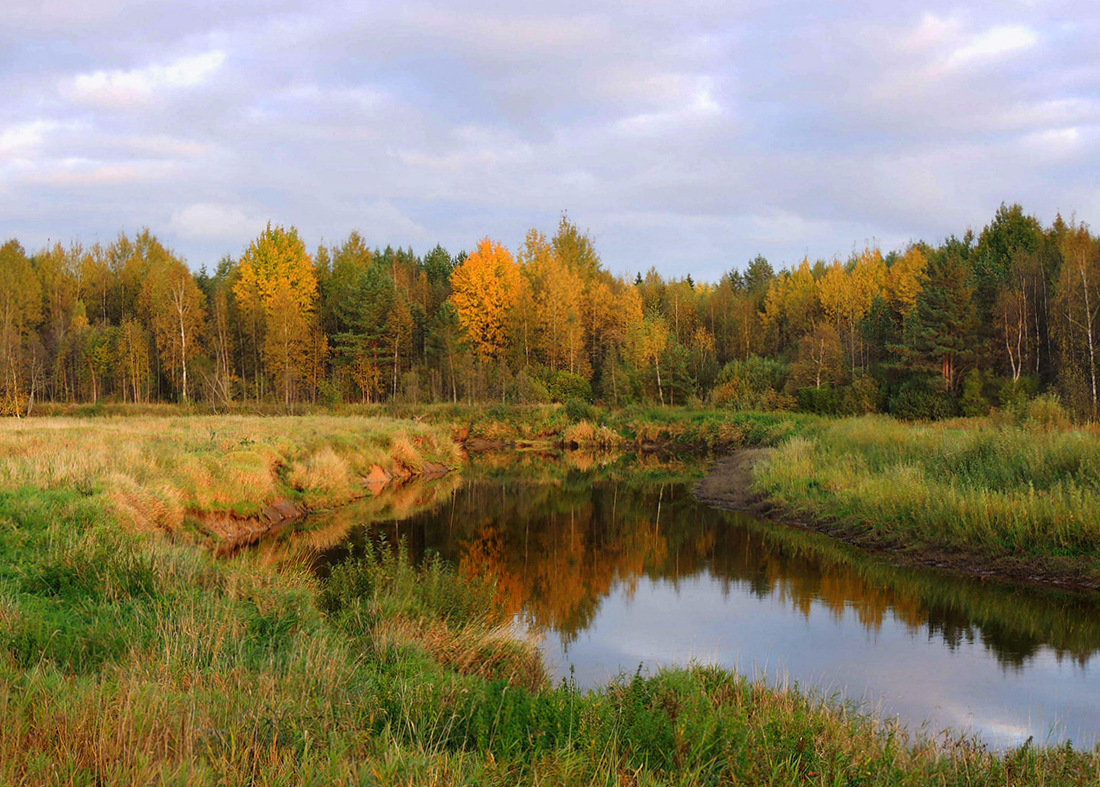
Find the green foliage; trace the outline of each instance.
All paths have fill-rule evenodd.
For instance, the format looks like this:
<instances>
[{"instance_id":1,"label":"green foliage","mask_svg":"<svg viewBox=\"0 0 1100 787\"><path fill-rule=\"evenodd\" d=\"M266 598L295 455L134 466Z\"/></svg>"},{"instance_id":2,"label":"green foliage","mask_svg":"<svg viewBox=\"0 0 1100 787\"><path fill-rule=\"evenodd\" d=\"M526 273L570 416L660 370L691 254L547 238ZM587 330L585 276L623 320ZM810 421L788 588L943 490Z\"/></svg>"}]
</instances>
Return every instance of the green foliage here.
<instances>
[{"instance_id":1,"label":"green foliage","mask_svg":"<svg viewBox=\"0 0 1100 787\"><path fill-rule=\"evenodd\" d=\"M879 412L881 408L881 392L877 381L869 375L863 374L857 374L849 385L844 386L840 408L840 412L846 415L864 415Z\"/></svg>"},{"instance_id":2,"label":"green foliage","mask_svg":"<svg viewBox=\"0 0 1100 787\"><path fill-rule=\"evenodd\" d=\"M825 415L835 415L840 411L841 403L841 396L839 391L830 385L823 385L819 387L800 388L796 393L799 411Z\"/></svg>"},{"instance_id":3,"label":"green foliage","mask_svg":"<svg viewBox=\"0 0 1100 787\"><path fill-rule=\"evenodd\" d=\"M743 361L730 361L719 373L715 387L711 393L711 401L713 405L740 410L764 410L787 409L791 402L781 392L785 386L789 368L785 363L757 356L753 356Z\"/></svg>"},{"instance_id":4,"label":"green foliage","mask_svg":"<svg viewBox=\"0 0 1100 787\"><path fill-rule=\"evenodd\" d=\"M956 413L954 401L944 389L944 382L942 378L926 376L914 376L905 382L897 392L889 399L888 412L895 417L905 420L936 420L953 417Z\"/></svg>"},{"instance_id":5,"label":"green foliage","mask_svg":"<svg viewBox=\"0 0 1100 787\"><path fill-rule=\"evenodd\" d=\"M1052 431L1062 431L1070 427L1071 423L1069 415L1056 394L1045 394L1028 401L1024 414L1025 423L1043 430Z\"/></svg>"},{"instance_id":6,"label":"green foliage","mask_svg":"<svg viewBox=\"0 0 1100 787\"><path fill-rule=\"evenodd\" d=\"M546 386L551 401L562 403L572 401L590 401L592 397L591 383L582 376L568 371L563 370L550 373Z\"/></svg>"},{"instance_id":7,"label":"green foliage","mask_svg":"<svg viewBox=\"0 0 1100 787\"><path fill-rule=\"evenodd\" d=\"M960 404L961 413L965 416L974 417L988 415L992 405L985 392L988 386L986 377L980 369L973 369L965 376Z\"/></svg>"},{"instance_id":8,"label":"green foliage","mask_svg":"<svg viewBox=\"0 0 1100 787\"><path fill-rule=\"evenodd\" d=\"M576 398L571 398L566 403L564 409L567 416L571 422L590 421L595 419L595 408L582 399Z\"/></svg>"}]
</instances>

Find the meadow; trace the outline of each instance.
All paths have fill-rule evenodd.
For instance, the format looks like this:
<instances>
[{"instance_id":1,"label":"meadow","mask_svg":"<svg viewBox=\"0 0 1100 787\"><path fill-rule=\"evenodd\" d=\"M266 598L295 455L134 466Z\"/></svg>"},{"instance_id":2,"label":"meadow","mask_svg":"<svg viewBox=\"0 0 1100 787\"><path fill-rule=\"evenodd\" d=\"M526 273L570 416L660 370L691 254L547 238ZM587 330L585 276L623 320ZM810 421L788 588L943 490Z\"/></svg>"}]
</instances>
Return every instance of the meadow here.
<instances>
[{"instance_id":1,"label":"meadow","mask_svg":"<svg viewBox=\"0 0 1100 787\"><path fill-rule=\"evenodd\" d=\"M795 436L777 448L755 468L755 489L793 516L809 518L831 532L863 545L889 548L897 554L937 554L955 564L977 570L1056 579L1090 586L1100 582L1100 441L1093 429L1054 425L1042 420L1002 421L972 419L912 425L879 416L824 422L813 432Z\"/></svg>"},{"instance_id":2,"label":"meadow","mask_svg":"<svg viewBox=\"0 0 1100 787\"><path fill-rule=\"evenodd\" d=\"M1086 784L1100 779L1100 754L1028 746L1002 755L965 739L917 737L828 698L808 696L794 687L766 686L714 668L675 670L648 677L627 675L597 693L548 683L534 644L518 637L491 584L460 576L438 561L419 566L387 549L341 565L324 581L295 561L272 564L257 551L217 558L211 521L249 519L279 500L314 509L365 494L364 477L378 469L394 475L463 462L450 425L345 415L275 418L154 415L128 418L56 418L0 423L0 733L0 782L15 784L374 784L721 784ZM668 419L678 436L711 432L686 414Z\"/></svg>"}]
</instances>

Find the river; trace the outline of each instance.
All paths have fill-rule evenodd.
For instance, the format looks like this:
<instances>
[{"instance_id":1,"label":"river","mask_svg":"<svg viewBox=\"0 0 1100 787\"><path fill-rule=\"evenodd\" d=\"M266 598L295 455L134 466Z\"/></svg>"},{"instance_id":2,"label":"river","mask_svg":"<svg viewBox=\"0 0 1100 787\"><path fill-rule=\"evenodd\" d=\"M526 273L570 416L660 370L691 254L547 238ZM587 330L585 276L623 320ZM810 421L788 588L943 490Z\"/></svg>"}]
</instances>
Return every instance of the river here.
<instances>
[{"instance_id":1,"label":"river","mask_svg":"<svg viewBox=\"0 0 1100 787\"><path fill-rule=\"evenodd\" d=\"M462 478L451 478L414 494L415 504L381 507L376 499L340 511L339 543L316 548L319 569L364 550L371 541L404 542L414 559L436 552L468 574L493 576L519 624L540 634L541 649L555 678L593 689L618 676L692 663L718 664L776 685L791 684L820 695L835 696L934 736L947 729L976 736L994 749L1010 748L1027 742L1093 747L1100 739L1100 596L974 579L934 570L895 567L818 534L708 507L692 497L693 482L705 470L701 464L574 456L565 458L509 454L478 459Z\"/></svg>"}]
</instances>

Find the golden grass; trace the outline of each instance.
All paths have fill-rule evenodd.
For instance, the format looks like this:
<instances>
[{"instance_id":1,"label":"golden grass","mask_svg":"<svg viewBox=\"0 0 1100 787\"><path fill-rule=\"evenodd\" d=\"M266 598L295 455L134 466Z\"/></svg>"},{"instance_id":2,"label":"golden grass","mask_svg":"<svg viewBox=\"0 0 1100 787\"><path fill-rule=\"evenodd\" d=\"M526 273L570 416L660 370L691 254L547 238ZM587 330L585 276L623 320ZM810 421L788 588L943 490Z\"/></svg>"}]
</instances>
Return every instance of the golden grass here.
<instances>
[{"instance_id":1,"label":"golden grass","mask_svg":"<svg viewBox=\"0 0 1100 787\"><path fill-rule=\"evenodd\" d=\"M442 621L425 619L413 620L404 616L395 616L386 619L377 626L374 633L376 647L411 646L422 648L436 661L464 675L476 676L488 680L504 680L510 685L536 690L547 683L547 671L534 644L519 639L510 625L488 628L480 621L464 626L454 626Z\"/></svg>"},{"instance_id":2,"label":"golden grass","mask_svg":"<svg viewBox=\"0 0 1100 787\"><path fill-rule=\"evenodd\" d=\"M582 421L569 426L563 431L562 440L565 445L589 448L613 449L622 447L626 441L616 432L604 425L597 426L588 421Z\"/></svg>"},{"instance_id":3,"label":"golden grass","mask_svg":"<svg viewBox=\"0 0 1100 787\"><path fill-rule=\"evenodd\" d=\"M362 478L375 466L404 473L419 471L428 461L456 467L463 458L443 430L411 422L385 418L321 416L304 417L192 416L188 417L137 417L94 419L50 418L0 421L0 486L8 488L73 489L89 494L104 493L117 517L135 529L180 532L188 514L226 512L240 517L254 514L288 495L310 505L332 505L363 496Z\"/></svg>"}]
</instances>

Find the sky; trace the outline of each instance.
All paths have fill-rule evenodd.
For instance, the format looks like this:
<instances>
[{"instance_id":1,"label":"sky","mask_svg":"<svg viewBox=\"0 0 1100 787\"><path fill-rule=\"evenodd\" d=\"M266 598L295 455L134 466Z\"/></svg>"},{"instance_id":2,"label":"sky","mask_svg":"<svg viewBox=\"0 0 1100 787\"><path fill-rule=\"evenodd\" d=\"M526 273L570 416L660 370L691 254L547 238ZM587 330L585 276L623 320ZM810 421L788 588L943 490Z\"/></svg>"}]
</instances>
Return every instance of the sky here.
<instances>
[{"instance_id":1,"label":"sky","mask_svg":"<svg viewBox=\"0 0 1100 787\"><path fill-rule=\"evenodd\" d=\"M39 0L0 3L0 238L17 237L30 252L50 242L105 243L147 227L195 269L241 253L268 223L297 227L309 247L338 244L357 229L371 245L470 250L486 235L515 249L532 226L552 235L562 213L592 237L607 269L625 276L654 267L666 276L712 281L761 253L776 266L846 256L870 243L886 250L984 227L1002 202L1017 202L1047 225L1058 212L1095 225L1100 215L1100 7L1081 2L895 3L874 2L643 0L627 3L408 2Z\"/></svg>"}]
</instances>

